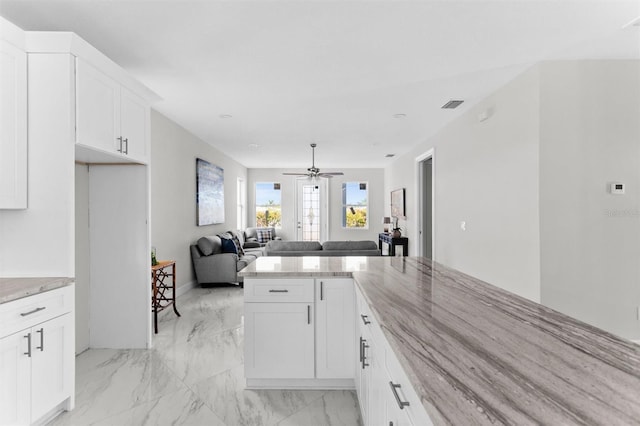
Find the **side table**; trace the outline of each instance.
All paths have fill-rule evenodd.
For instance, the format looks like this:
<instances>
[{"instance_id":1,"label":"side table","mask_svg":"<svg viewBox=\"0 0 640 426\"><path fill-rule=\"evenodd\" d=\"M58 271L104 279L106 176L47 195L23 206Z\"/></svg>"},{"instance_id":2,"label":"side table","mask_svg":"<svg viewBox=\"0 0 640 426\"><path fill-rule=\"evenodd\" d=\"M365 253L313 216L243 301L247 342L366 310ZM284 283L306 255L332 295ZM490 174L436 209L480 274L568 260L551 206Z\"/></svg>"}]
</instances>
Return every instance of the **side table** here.
<instances>
[{"instance_id":1,"label":"side table","mask_svg":"<svg viewBox=\"0 0 640 426\"><path fill-rule=\"evenodd\" d=\"M181 316L177 309L175 301L176 292L175 290L176 270L175 261L170 260L168 261L159 261L158 264L151 267L152 289L152 305L154 317L154 328L156 335L158 332L158 322L157 317L158 313L172 305L175 313L179 318ZM171 282L164 281L171 276Z\"/></svg>"},{"instance_id":2,"label":"side table","mask_svg":"<svg viewBox=\"0 0 640 426\"><path fill-rule=\"evenodd\" d=\"M393 237L393 235L388 233L379 233L379 241L378 245L382 254L382 244L385 243L389 245L389 256L395 256L395 246L402 246L403 250L403 256L408 256L408 237Z\"/></svg>"}]
</instances>

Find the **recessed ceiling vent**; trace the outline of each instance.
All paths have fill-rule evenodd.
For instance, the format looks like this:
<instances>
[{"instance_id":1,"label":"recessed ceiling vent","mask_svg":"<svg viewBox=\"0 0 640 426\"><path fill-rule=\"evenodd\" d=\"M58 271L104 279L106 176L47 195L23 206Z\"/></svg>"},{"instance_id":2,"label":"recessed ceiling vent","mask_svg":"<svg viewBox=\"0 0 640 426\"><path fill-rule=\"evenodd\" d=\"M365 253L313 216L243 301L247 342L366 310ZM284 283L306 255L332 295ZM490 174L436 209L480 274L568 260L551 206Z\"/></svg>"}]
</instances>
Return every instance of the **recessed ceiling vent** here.
<instances>
[{"instance_id":1,"label":"recessed ceiling vent","mask_svg":"<svg viewBox=\"0 0 640 426\"><path fill-rule=\"evenodd\" d=\"M462 100L451 100L445 104L440 108L444 109L454 109L461 105L464 101Z\"/></svg>"}]
</instances>

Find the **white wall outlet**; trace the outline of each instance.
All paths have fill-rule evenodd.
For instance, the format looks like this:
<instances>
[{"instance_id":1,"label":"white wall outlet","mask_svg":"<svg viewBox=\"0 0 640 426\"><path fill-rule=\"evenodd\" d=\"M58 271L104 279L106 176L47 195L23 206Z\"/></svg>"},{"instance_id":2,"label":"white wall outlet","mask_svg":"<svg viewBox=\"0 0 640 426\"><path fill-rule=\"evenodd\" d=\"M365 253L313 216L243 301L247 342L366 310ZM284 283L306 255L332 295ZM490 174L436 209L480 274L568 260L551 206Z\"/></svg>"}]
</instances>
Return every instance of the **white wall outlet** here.
<instances>
[{"instance_id":1,"label":"white wall outlet","mask_svg":"<svg viewBox=\"0 0 640 426\"><path fill-rule=\"evenodd\" d=\"M611 194L616 195L623 195L625 192L625 187L624 183L616 182L610 184L610 190Z\"/></svg>"},{"instance_id":2,"label":"white wall outlet","mask_svg":"<svg viewBox=\"0 0 640 426\"><path fill-rule=\"evenodd\" d=\"M466 221L461 221L460 223L460 227L462 231L466 231Z\"/></svg>"}]
</instances>

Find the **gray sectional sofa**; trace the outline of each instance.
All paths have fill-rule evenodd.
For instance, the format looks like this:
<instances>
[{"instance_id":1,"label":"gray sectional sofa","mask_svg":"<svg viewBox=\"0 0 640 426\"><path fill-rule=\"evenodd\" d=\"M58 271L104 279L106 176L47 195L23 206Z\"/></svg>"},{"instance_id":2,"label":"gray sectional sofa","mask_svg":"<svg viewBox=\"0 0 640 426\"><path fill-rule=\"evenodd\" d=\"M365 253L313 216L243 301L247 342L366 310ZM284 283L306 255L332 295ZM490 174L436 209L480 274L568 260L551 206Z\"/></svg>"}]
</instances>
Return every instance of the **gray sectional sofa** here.
<instances>
[{"instance_id":1,"label":"gray sectional sofa","mask_svg":"<svg viewBox=\"0 0 640 426\"><path fill-rule=\"evenodd\" d=\"M264 254L267 256L380 256L380 251L377 244L373 241L327 241L322 244L316 241L270 241L265 245Z\"/></svg>"},{"instance_id":2,"label":"gray sectional sofa","mask_svg":"<svg viewBox=\"0 0 640 426\"><path fill-rule=\"evenodd\" d=\"M256 228L248 228L244 231L230 231L226 233L235 235L239 242L243 246L244 254L224 252L222 239L218 235L206 236L199 239L196 244L190 246L192 262L198 284L231 283L237 283L242 286L243 278L238 276L238 272L259 257L264 255L273 256L379 256L380 252L377 245L374 241L328 241L322 244L316 241L283 241L273 233L275 239L261 244L255 239Z\"/></svg>"}]
</instances>

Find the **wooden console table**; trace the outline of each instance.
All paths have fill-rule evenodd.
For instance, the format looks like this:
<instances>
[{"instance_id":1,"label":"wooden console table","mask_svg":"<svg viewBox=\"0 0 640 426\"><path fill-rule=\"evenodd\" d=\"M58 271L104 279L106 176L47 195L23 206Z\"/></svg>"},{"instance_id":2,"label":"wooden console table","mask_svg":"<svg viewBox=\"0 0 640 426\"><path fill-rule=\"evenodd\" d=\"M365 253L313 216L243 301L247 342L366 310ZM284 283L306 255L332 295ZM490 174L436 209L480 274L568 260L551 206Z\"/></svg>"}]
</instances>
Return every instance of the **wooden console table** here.
<instances>
[{"instance_id":1,"label":"wooden console table","mask_svg":"<svg viewBox=\"0 0 640 426\"><path fill-rule=\"evenodd\" d=\"M389 256L395 256L395 246L402 246L403 250L403 256L408 256L408 237L399 237L395 238L389 233L380 233L378 246L382 255L383 242L389 245Z\"/></svg>"},{"instance_id":2,"label":"wooden console table","mask_svg":"<svg viewBox=\"0 0 640 426\"><path fill-rule=\"evenodd\" d=\"M181 316L177 309L175 301L176 292L175 290L176 270L175 261L169 261L159 261L157 265L152 266L151 270L152 284L152 305L154 317L154 328L156 335L158 332L158 322L157 317L158 313L172 305L175 313L179 318ZM170 283L165 281L168 277L172 278Z\"/></svg>"}]
</instances>

